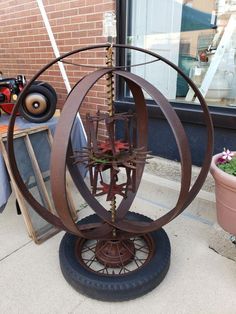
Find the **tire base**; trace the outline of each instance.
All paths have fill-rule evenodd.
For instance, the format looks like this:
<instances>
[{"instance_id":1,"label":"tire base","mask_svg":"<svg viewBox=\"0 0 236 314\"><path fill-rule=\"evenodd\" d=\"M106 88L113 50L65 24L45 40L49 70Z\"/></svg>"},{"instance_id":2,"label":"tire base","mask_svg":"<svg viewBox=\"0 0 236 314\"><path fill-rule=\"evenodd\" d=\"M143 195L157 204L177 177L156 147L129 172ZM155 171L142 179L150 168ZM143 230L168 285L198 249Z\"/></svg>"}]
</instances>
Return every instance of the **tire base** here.
<instances>
[{"instance_id":1,"label":"tire base","mask_svg":"<svg viewBox=\"0 0 236 314\"><path fill-rule=\"evenodd\" d=\"M103 301L125 301L137 298L149 292L159 285L165 277L168 271L170 263L170 251L171 251L169 239L166 232L162 229L150 233L155 245L154 251L152 257L147 263L137 270L121 275L105 275L97 273L85 267L78 259L75 254L75 243L78 238L74 235L67 233L64 236L61 241L59 252L60 265L63 275L68 283L76 290L80 293L85 295L91 298ZM133 212L129 212L126 218L131 220L142 221L151 221L151 219L145 216ZM92 215L83 219L80 223L89 223L99 221L98 215Z\"/></svg>"}]
</instances>

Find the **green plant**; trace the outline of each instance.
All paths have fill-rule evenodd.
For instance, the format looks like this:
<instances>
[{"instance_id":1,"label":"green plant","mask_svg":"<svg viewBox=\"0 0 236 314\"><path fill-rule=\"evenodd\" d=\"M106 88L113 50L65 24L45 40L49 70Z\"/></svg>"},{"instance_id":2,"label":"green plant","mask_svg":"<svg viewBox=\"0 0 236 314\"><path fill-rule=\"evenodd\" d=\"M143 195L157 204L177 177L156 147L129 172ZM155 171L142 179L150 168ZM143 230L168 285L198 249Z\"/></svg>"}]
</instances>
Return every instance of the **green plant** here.
<instances>
[{"instance_id":1,"label":"green plant","mask_svg":"<svg viewBox=\"0 0 236 314\"><path fill-rule=\"evenodd\" d=\"M217 163L218 168L219 168L223 171L231 175L236 176L236 157L229 149L225 149L224 147L224 149L221 156L218 158Z\"/></svg>"}]
</instances>

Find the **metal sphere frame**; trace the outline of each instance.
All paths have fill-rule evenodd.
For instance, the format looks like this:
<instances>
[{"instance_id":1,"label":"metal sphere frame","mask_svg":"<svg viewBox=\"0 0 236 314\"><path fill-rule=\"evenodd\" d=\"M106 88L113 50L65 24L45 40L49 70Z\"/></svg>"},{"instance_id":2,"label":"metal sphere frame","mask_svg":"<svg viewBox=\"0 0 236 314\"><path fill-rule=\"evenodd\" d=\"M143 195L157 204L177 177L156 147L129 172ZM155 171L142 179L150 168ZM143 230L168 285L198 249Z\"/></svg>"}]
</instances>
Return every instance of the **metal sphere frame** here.
<instances>
[{"instance_id":1,"label":"metal sphere frame","mask_svg":"<svg viewBox=\"0 0 236 314\"><path fill-rule=\"evenodd\" d=\"M187 137L183 127L177 115L169 102L153 85L136 75L120 69L122 67L105 67L91 73L81 79L74 87L68 96L64 106L55 132L51 158L53 162L51 166L51 179L53 200L59 217L51 213L34 198L27 188L19 172L15 158L13 141L15 120L21 101L34 81L46 70L56 63L71 55L85 51L101 48L109 48L110 44L104 44L80 48L65 54L49 63L44 67L33 77L20 95L19 99L12 113L8 130L7 142L9 161L14 178L20 191L29 204L34 208L39 215L50 223L59 228L81 237L89 239L105 239L110 238L112 229L115 228L119 231L118 237L123 238L128 238L134 234L145 234L159 229L180 214L193 200L201 188L205 180L210 166L213 147L213 126L208 107L203 97L195 85L178 67L168 60L155 53L141 48L125 45L114 44L113 47L117 49L129 49L138 51L154 57L168 65L179 73L187 82L193 90L200 103L203 111L207 132L207 146L202 168L192 187L190 189L191 177L191 156ZM126 220L125 217L135 197L135 193L129 193L127 198L122 200L117 210L116 222L112 221L110 215L107 211L91 194L78 170L72 163L68 157L72 154L72 149L70 141L70 136L76 114L84 98L87 94L89 90L101 77L110 72L120 76L126 81L134 97L139 126L143 125L141 116L146 115L146 106L144 97L142 91L142 87L160 107L170 126L174 135L177 145L179 151L181 167L181 186L178 200L174 208L166 214L155 221L147 222ZM101 219L102 223L86 224L78 226L74 221L72 217L66 195L65 182L65 171L67 165L75 184L86 201ZM142 131L139 130L140 142L140 146L147 146L147 129L145 125ZM143 166L139 166L137 170L137 184L139 185L142 176ZM58 169L63 170L58 177Z\"/></svg>"}]
</instances>

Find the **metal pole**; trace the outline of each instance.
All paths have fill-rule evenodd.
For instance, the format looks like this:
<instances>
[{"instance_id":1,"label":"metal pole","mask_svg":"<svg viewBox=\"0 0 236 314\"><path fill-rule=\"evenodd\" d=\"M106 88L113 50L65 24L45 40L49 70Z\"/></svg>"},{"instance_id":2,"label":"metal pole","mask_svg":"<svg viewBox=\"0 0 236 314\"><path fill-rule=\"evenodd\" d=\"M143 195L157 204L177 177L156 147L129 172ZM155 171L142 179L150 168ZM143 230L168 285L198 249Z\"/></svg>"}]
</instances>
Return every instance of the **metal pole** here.
<instances>
[{"instance_id":1,"label":"metal pole","mask_svg":"<svg viewBox=\"0 0 236 314\"><path fill-rule=\"evenodd\" d=\"M50 23L49 22L45 8L42 0L36 0L39 8L49 37L53 50L54 54L56 58L60 57L60 53L53 34ZM62 62L58 62L58 65L68 94L70 93L71 89L71 88L64 66ZM77 115L81 124L82 130L86 140L87 140L87 136L79 113Z\"/></svg>"}]
</instances>

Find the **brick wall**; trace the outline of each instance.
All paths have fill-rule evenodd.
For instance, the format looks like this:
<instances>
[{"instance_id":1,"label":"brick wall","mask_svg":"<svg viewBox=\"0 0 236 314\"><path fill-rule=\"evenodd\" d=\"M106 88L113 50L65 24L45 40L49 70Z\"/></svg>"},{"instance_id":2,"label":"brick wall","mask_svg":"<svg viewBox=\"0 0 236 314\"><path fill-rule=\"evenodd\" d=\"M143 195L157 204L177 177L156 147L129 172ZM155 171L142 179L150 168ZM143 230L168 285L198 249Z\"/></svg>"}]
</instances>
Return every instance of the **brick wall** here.
<instances>
[{"instance_id":1,"label":"brick wall","mask_svg":"<svg viewBox=\"0 0 236 314\"><path fill-rule=\"evenodd\" d=\"M29 79L44 65L54 58L53 52L36 0L9 0L4 2L4 6L1 7L0 48L0 69L4 74L5 77L14 77L18 74L24 74ZM103 12L115 10L115 0L44 0L45 9L47 13L59 50L61 54L83 46L104 43L105 39L102 36L102 26ZM104 82L99 82L91 91L86 99L86 102L81 109L82 116L89 106L92 111L99 109L104 109L105 101L104 97L105 95ZM51 83L56 90L59 98L59 106L62 106L65 100L66 93L65 86L59 71L58 65L55 65L40 78ZM91 64L104 64L104 51L90 51L79 56L74 57L69 60L76 63ZM95 70L66 64L65 68L70 82L72 86L88 71Z\"/></svg>"}]
</instances>

